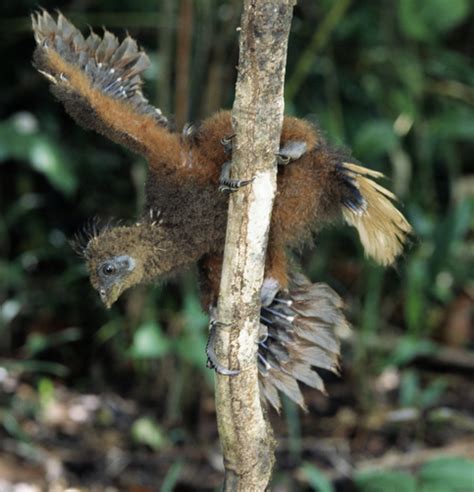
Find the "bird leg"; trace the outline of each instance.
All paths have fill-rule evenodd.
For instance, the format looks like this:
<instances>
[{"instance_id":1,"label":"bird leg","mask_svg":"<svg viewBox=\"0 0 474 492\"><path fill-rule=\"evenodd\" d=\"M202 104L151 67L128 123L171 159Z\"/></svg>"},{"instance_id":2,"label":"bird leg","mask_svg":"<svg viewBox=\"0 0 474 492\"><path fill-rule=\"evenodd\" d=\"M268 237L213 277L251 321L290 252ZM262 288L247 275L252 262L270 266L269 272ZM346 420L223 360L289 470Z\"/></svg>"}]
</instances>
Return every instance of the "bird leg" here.
<instances>
[{"instance_id":1,"label":"bird leg","mask_svg":"<svg viewBox=\"0 0 474 492\"><path fill-rule=\"evenodd\" d=\"M273 325L275 317L283 319L280 322L292 323L294 317L285 312L285 308L281 308L277 305L280 303L289 308L292 302L291 300L277 297L281 290L280 284L274 278L266 278L262 286L261 293L261 302L262 306L260 316L260 324L257 344L267 350L265 343L269 336L268 327ZM234 376L240 373L240 370L235 370L229 369L222 365L218 360L214 349L216 336L216 332L219 327L229 327L231 324L218 321L212 316L215 309L211 309L211 318L209 328L209 335L206 347L207 361L207 367L213 369L220 374L230 376ZM265 359L259 353L259 364L269 365Z\"/></svg>"},{"instance_id":2,"label":"bird leg","mask_svg":"<svg viewBox=\"0 0 474 492\"><path fill-rule=\"evenodd\" d=\"M232 154L233 144L232 142L235 137L235 134L231 134L233 135L230 135L221 139L220 143L223 145L225 153L228 155L230 155Z\"/></svg>"},{"instance_id":3,"label":"bird leg","mask_svg":"<svg viewBox=\"0 0 474 492\"><path fill-rule=\"evenodd\" d=\"M230 173L232 161L227 161L223 164L219 180L219 188L218 188L220 192L235 192L240 188L247 185L252 182L254 178L248 180L244 180L234 179L230 178Z\"/></svg>"},{"instance_id":4,"label":"bird leg","mask_svg":"<svg viewBox=\"0 0 474 492\"><path fill-rule=\"evenodd\" d=\"M240 373L240 370L235 370L229 369L222 365L218 360L214 349L216 336L216 330L219 326L224 327L230 326L230 324L221 322L216 320L211 317L209 328L209 334L208 341L206 346L207 362L207 367L213 369L218 373L222 375L234 376Z\"/></svg>"},{"instance_id":5,"label":"bird leg","mask_svg":"<svg viewBox=\"0 0 474 492\"><path fill-rule=\"evenodd\" d=\"M284 144L276 155L278 165L286 165L293 161L297 160L305 154L307 150L307 146L306 142L302 141L294 140L290 140Z\"/></svg>"},{"instance_id":6,"label":"bird leg","mask_svg":"<svg viewBox=\"0 0 474 492\"><path fill-rule=\"evenodd\" d=\"M276 155L278 165L286 165L293 161L297 160L305 154L307 150L307 142L294 140L295 141L289 141L284 144ZM247 185L253 181L253 179L247 180L232 179L230 176L232 161L228 160L223 164L219 180L219 192L235 192L240 188ZM227 155L232 153L232 141L235 135L231 135L222 139L221 142Z\"/></svg>"},{"instance_id":7,"label":"bird leg","mask_svg":"<svg viewBox=\"0 0 474 492\"><path fill-rule=\"evenodd\" d=\"M252 180L243 180L231 179L230 176L231 164L232 164L231 160L224 162L221 172L219 180L219 192L235 192L240 188L244 186L249 184ZM233 146L233 139L235 138L235 134L230 135L230 136L222 138L220 141L224 148L225 153L231 157Z\"/></svg>"},{"instance_id":8,"label":"bird leg","mask_svg":"<svg viewBox=\"0 0 474 492\"><path fill-rule=\"evenodd\" d=\"M269 277L265 278L261 289L261 303L262 307L267 307L273 302L276 295L280 289L280 284L275 278Z\"/></svg>"}]
</instances>

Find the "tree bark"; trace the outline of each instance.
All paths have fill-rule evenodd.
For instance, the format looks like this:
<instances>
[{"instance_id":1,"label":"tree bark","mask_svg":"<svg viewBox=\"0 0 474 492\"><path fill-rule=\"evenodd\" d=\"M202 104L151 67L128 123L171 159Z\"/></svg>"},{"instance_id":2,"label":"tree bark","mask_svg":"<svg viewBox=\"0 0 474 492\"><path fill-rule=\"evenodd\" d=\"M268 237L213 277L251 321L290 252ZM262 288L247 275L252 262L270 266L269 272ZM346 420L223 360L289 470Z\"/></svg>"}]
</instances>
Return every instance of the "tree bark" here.
<instances>
[{"instance_id":1,"label":"tree bark","mask_svg":"<svg viewBox=\"0 0 474 492\"><path fill-rule=\"evenodd\" d=\"M216 378L216 404L219 433L224 456L225 474L224 491L262 491L267 488L273 467L275 444L272 431L262 408L259 393L257 362L257 346L259 325L260 295L264 272L266 252L272 207L276 188L276 175L277 169L275 155L278 151L284 110L283 92L288 38L294 0L244 0L240 37L240 51L235 101L233 109L233 123L236 136L233 141L232 176L241 179L255 178L250 185L232 194L230 198L223 269L217 315L220 324L217 330L215 348L218 359L229 368L241 370L240 374L231 377L218 374Z\"/></svg>"}]
</instances>

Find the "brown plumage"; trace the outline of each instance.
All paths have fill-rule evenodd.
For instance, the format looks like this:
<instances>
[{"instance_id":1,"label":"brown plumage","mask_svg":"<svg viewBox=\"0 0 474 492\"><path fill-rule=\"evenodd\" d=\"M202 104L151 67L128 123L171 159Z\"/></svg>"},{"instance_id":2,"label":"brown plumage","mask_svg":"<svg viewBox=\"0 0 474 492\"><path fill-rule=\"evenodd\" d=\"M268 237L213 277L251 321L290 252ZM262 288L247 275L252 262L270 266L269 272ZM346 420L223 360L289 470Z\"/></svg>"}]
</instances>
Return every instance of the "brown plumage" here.
<instances>
[{"instance_id":1,"label":"brown plumage","mask_svg":"<svg viewBox=\"0 0 474 492\"><path fill-rule=\"evenodd\" d=\"M181 134L176 132L165 116L143 97L141 74L149 63L147 57L130 37L119 43L115 36L105 30L102 38L93 33L86 38L59 13L57 21L44 11L33 16L33 28L37 45L34 55L35 67L50 81L52 91L75 120L85 128L92 129L144 156L149 164L144 212L135 225L96 227L76 245L87 260L92 284L108 307L129 287L174 273L194 263L198 263L203 305L205 309L214 307L217 301L227 218L227 195L217 192L223 165L231 157L221 141L233 134L230 113L223 111L213 115L196 128L188 127ZM309 241L320 227L341 217L357 229L366 253L384 266L391 264L400 252L411 227L393 204L394 195L374 181L382 174L349 162L351 156L328 145L318 129L302 119L285 117L281 137L281 151L292 163L278 168L278 190L272 216L264 285L262 289L261 338L259 348L259 361L262 393L275 408L279 408L278 390L285 392L300 405L304 405L297 381L324 391L322 380L310 366L321 367L337 373L339 349L336 332L346 327L340 297L326 285L310 283L301 275L290 271L285 250Z\"/></svg>"}]
</instances>

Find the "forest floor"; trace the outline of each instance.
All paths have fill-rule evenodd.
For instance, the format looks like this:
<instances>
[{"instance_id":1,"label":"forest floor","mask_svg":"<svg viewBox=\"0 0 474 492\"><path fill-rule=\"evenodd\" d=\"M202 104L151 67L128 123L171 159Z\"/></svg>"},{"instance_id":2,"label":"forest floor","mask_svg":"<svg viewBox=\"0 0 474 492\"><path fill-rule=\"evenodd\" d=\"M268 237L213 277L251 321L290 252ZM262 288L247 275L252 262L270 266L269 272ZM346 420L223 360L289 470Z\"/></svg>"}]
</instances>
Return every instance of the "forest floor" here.
<instances>
[{"instance_id":1,"label":"forest floor","mask_svg":"<svg viewBox=\"0 0 474 492\"><path fill-rule=\"evenodd\" d=\"M217 437L212 392L203 400L194 431L186 430L186 422L169 422L159 425L150 417L155 411L139 401L112 393L104 394L82 393L57 383L38 385L9 374L0 375L3 427L0 431L0 492L24 492L77 490L95 492L127 491L131 492L166 491L203 491L218 490L223 478L222 458ZM360 400L358 393L369 388L358 387L350 377L329 380L329 398L309 389L305 393L310 412L303 413L288 405L281 416L270 410L270 417L278 439L277 469L272 490L283 492L294 490L311 490L311 470L318 469L337 491L360 491L354 480L355 474L370 470L401 470L416 474L422 465L432 459L449 456L474 459L474 393L472 389L472 361L464 352L433 360L422 359L413 363L418 375L424 381L425 394L413 405L400 405L400 374L397 369L387 369L375 380L370 382L376 400L367 402L364 408L356 408L354 402ZM440 376L444 384L439 389Z\"/></svg>"}]
</instances>

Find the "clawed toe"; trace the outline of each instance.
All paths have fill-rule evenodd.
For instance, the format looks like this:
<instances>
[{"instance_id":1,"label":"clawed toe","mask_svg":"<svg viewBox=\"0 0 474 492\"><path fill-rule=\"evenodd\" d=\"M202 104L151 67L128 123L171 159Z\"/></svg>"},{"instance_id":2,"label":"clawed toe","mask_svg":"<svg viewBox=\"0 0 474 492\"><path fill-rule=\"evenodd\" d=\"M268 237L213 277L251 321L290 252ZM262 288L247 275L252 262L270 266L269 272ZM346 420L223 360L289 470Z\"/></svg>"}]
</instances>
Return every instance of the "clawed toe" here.
<instances>
[{"instance_id":1,"label":"clawed toe","mask_svg":"<svg viewBox=\"0 0 474 492\"><path fill-rule=\"evenodd\" d=\"M292 159L288 156L280 153L276 153L278 154L275 154L277 159L277 164L280 165L286 166L291 160Z\"/></svg>"},{"instance_id":2,"label":"clawed toe","mask_svg":"<svg viewBox=\"0 0 474 492\"><path fill-rule=\"evenodd\" d=\"M229 193L237 191L238 189L251 183L254 178L247 180L234 179L230 178L230 170L232 163L231 161L228 161L223 164L219 181L219 188L218 188L220 192L225 192Z\"/></svg>"},{"instance_id":3,"label":"clawed toe","mask_svg":"<svg viewBox=\"0 0 474 492\"><path fill-rule=\"evenodd\" d=\"M239 374L241 370L235 370L229 369L221 364L218 360L214 349L216 330L217 326L229 326L229 324L220 322L216 320L211 320L209 330L209 336L208 341L206 347L207 360L206 367L213 369L218 373L222 375L230 376L234 376Z\"/></svg>"},{"instance_id":4,"label":"clawed toe","mask_svg":"<svg viewBox=\"0 0 474 492\"><path fill-rule=\"evenodd\" d=\"M305 154L307 150L307 146L306 142L302 141L290 141L284 144L276 155L278 165L286 165L293 161L297 160Z\"/></svg>"},{"instance_id":5,"label":"clawed toe","mask_svg":"<svg viewBox=\"0 0 474 492\"><path fill-rule=\"evenodd\" d=\"M206 365L207 368L213 369L219 374L227 376L234 376L239 374L241 370L232 370L227 368L219 363L216 358L215 354L213 354L213 359L211 359L211 356L209 350L208 352L208 359Z\"/></svg>"},{"instance_id":6,"label":"clawed toe","mask_svg":"<svg viewBox=\"0 0 474 492\"><path fill-rule=\"evenodd\" d=\"M254 178L247 180L242 180L221 178L219 181L220 184L218 190L221 192L232 193L249 184L254 180Z\"/></svg>"},{"instance_id":7,"label":"clawed toe","mask_svg":"<svg viewBox=\"0 0 474 492\"><path fill-rule=\"evenodd\" d=\"M232 142L235 137L235 134L231 134L233 135L230 135L221 139L220 142L223 145L225 153L227 154L231 154L232 152L233 144Z\"/></svg>"}]
</instances>

